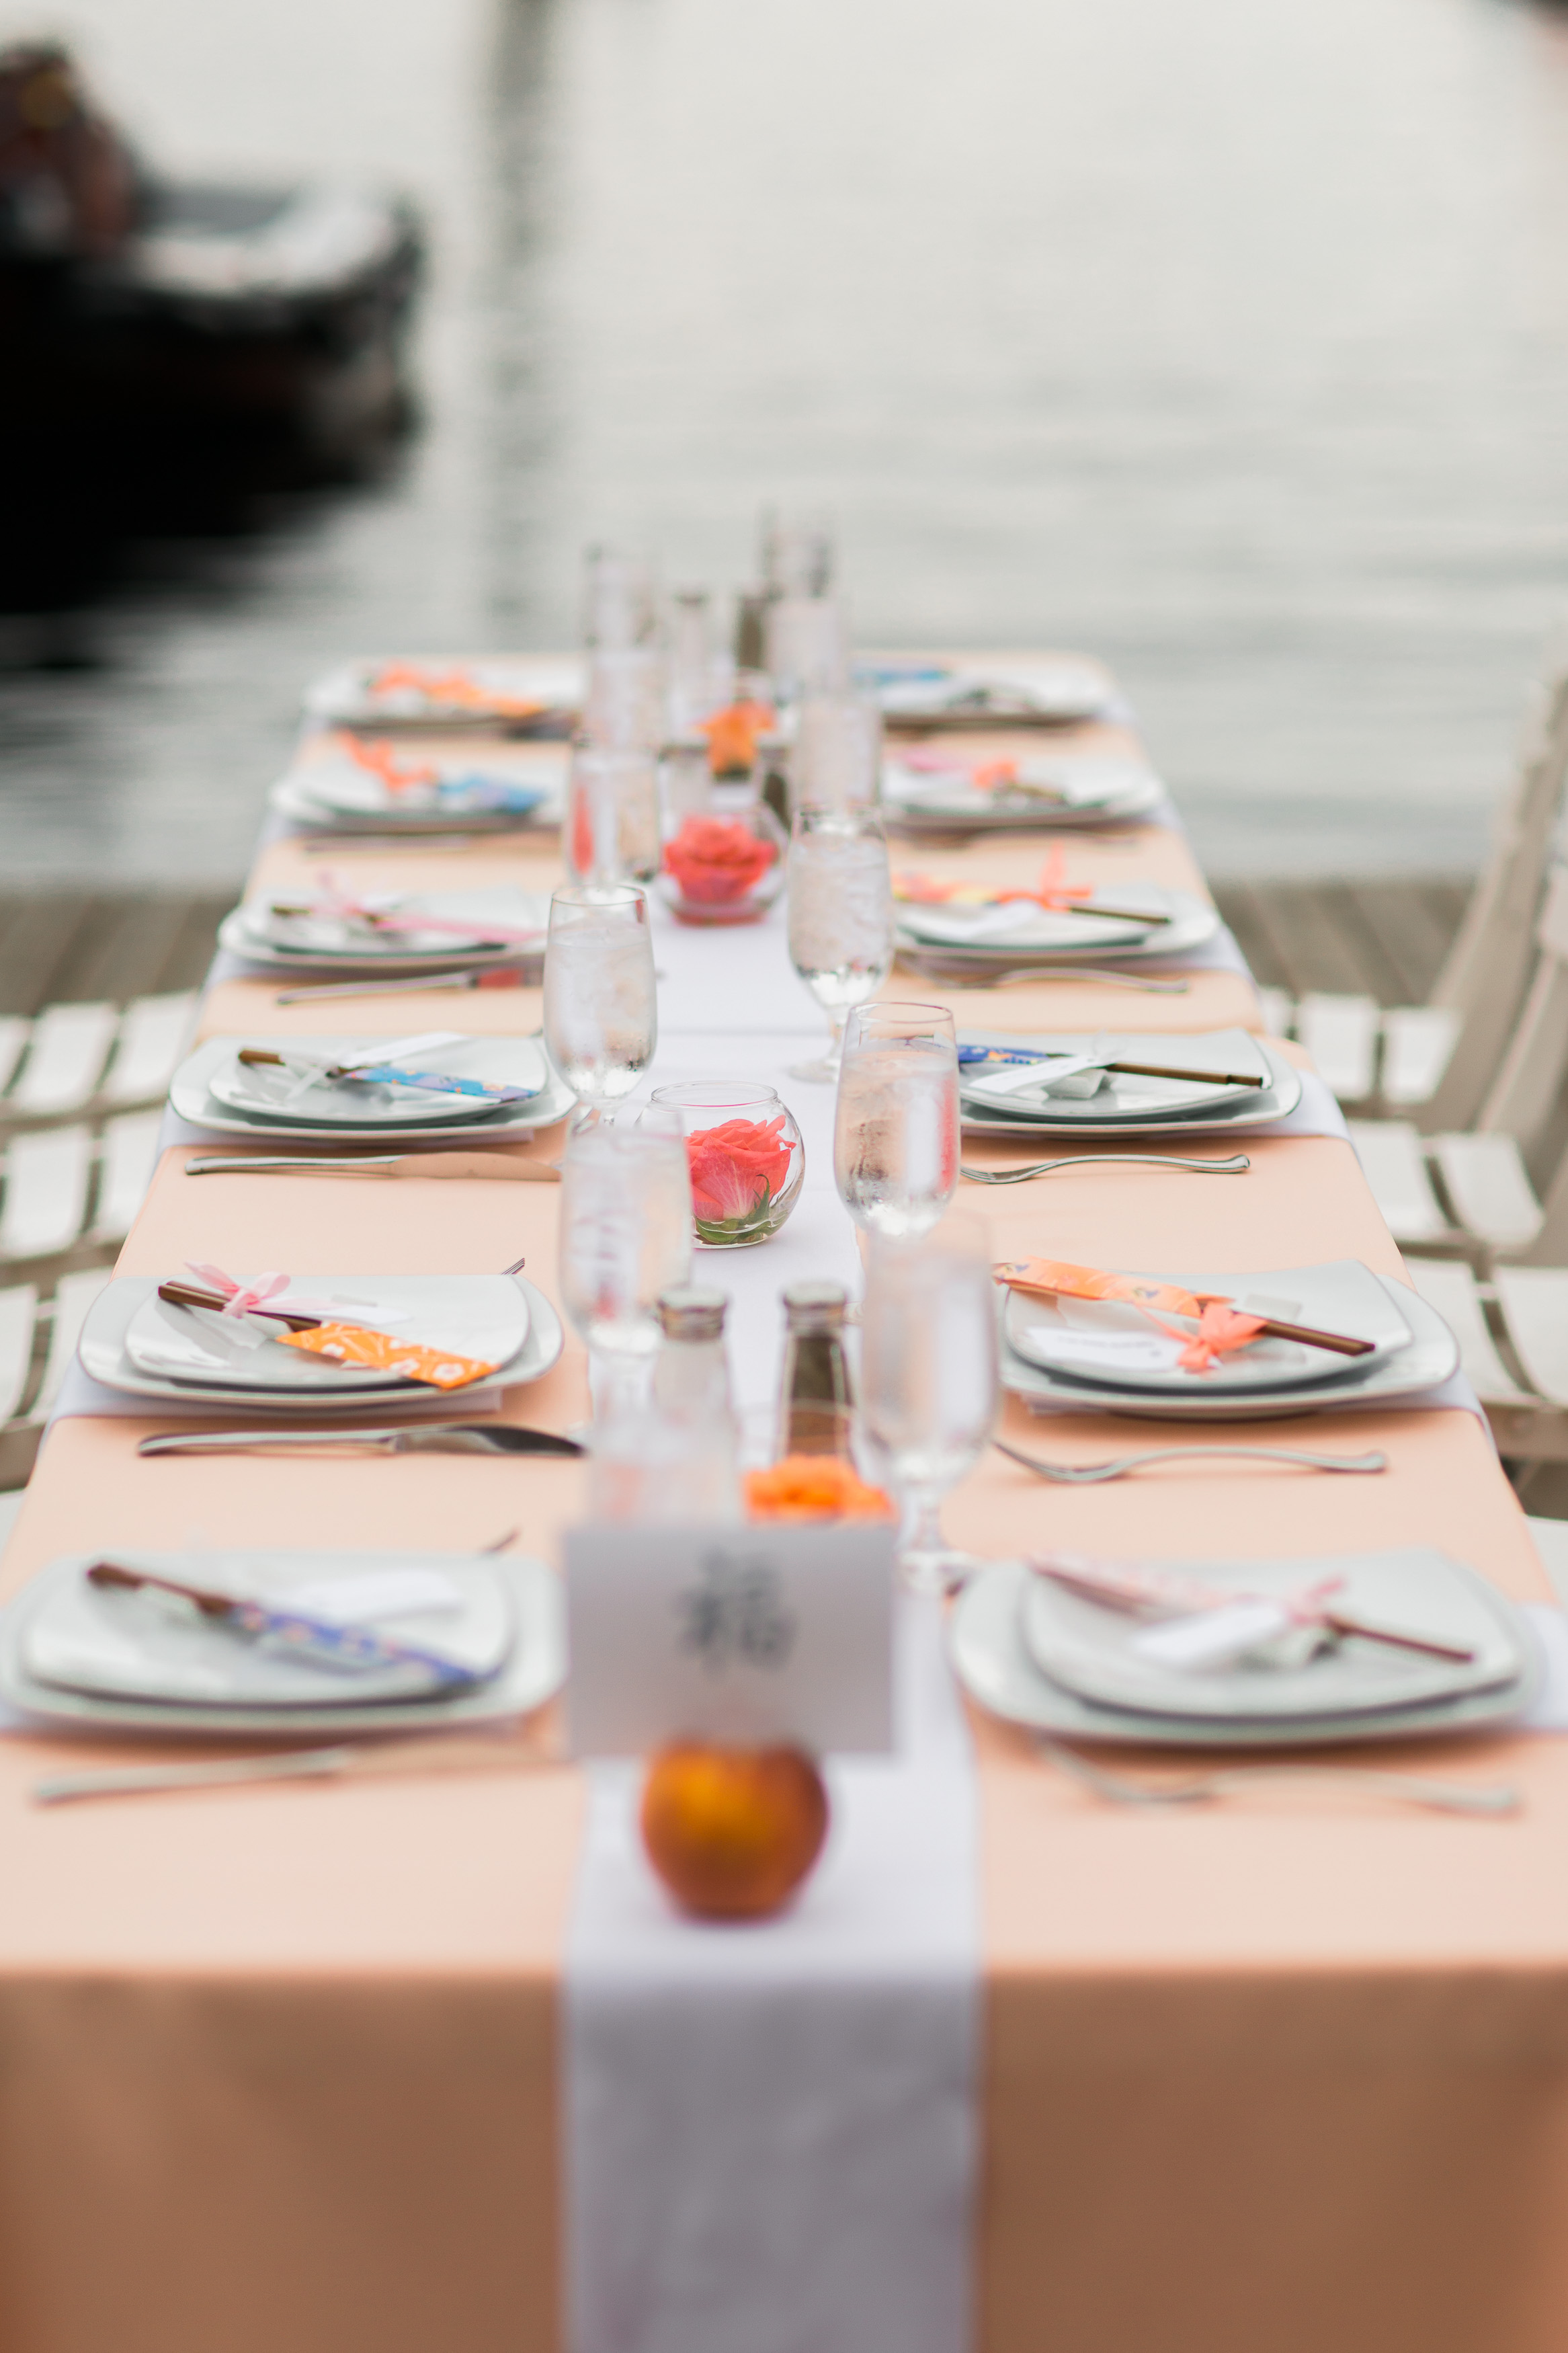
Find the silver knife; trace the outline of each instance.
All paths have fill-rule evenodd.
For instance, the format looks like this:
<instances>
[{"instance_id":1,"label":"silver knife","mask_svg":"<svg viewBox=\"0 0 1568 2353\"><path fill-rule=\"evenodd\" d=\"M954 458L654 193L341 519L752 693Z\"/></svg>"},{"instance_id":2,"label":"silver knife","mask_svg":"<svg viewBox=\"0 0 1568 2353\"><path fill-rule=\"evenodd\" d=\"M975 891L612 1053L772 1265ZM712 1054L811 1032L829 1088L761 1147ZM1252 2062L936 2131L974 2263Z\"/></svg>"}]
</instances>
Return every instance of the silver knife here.
<instances>
[{"instance_id":1,"label":"silver knife","mask_svg":"<svg viewBox=\"0 0 1568 2353\"><path fill-rule=\"evenodd\" d=\"M525 1454L579 1457L587 1451L578 1441L558 1434L500 1423L494 1426L436 1423L370 1430L231 1430L174 1431L151 1435L138 1442L139 1456L192 1453L256 1452L282 1454L321 1452L396 1454L415 1452L487 1454Z\"/></svg>"}]
</instances>

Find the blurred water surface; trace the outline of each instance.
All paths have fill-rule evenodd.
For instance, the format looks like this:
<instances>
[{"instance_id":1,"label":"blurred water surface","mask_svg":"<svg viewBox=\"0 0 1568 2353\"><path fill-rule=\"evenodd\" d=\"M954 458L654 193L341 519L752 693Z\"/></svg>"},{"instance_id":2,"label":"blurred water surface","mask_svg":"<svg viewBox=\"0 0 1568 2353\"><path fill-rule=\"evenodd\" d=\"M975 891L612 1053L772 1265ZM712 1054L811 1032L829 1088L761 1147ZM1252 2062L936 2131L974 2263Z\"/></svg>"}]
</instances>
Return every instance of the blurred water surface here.
<instances>
[{"instance_id":1,"label":"blurred water surface","mask_svg":"<svg viewBox=\"0 0 1568 2353\"><path fill-rule=\"evenodd\" d=\"M436 262L421 333L426 424L395 478L156 574L98 617L96 670L0 677L0 822L10 875L237 876L305 678L339 652L559 642L571 635L582 542L606 530L658 544L672 575L733 585L746 574L762 496L828 504L838 518L859 636L879 643L1080 643L1112 659L1217 873L1451 869L1479 855L1530 674L1568 580L1568 17L1509 0L62 0L55 16L116 114L166 166L242 174L351 169L410 189L428 213ZM38 0L0 0L0 32L37 30Z\"/></svg>"}]
</instances>

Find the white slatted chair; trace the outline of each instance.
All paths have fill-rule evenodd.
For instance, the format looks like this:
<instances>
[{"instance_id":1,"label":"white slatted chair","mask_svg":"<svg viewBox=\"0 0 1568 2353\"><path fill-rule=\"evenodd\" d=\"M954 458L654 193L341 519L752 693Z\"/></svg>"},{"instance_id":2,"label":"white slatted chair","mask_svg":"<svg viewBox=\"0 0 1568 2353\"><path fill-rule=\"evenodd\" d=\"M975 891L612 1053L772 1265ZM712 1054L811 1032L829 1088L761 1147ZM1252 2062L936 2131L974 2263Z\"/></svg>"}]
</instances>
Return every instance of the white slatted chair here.
<instances>
[{"instance_id":1,"label":"white slatted chair","mask_svg":"<svg viewBox=\"0 0 1568 2353\"><path fill-rule=\"evenodd\" d=\"M1415 1251L1451 1251L1482 1261L1527 1254L1544 1264L1568 1260L1568 1177L1564 1178L1560 1217L1548 1234L1548 1208L1537 1189L1557 1177L1568 1142L1568 1111L1562 1107L1568 1081L1568 866L1552 871L1536 929L1537 963L1528 996L1474 1127L1467 1132L1424 1136L1413 1122L1350 1122L1351 1134L1371 1187L1397 1240Z\"/></svg>"},{"instance_id":2,"label":"white slatted chair","mask_svg":"<svg viewBox=\"0 0 1568 2353\"><path fill-rule=\"evenodd\" d=\"M84 1124L16 1134L0 1153L0 1272L41 1260L102 1262L119 1248L134 1219L155 1167L161 1113L148 1112L120 1114L95 1134Z\"/></svg>"},{"instance_id":3,"label":"white slatted chair","mask_svg":"<svg viewBox=\"0 0 1568 2353\"><path fill-rule=\"evenodd\" d=\"M81 1329L91 1303L111 1277L107 1266L63 1272L45 1296L32 1283L0 1291L0 1490L19 1486L29 1475L43 1429L74 1357Z\"/></svg>"},{"instance_id":4,"label":"white slatted chair","mask_svg":"<svg viewBox=\"0 0 1568 2353\"><path fill-rule=\"evenodd\" d=\"M138 998L123 1008L103 1003L53 1006L30 1021L16 1016L0 1019L0 1130L87 1119L162 1103L194 1029L198 1008L196 995L185 993Z\"/></svg>"},{"instance_id":5,"label":"white slatted chair","mask_svg":"<svg viewBox=\"0 0 1568 2353\"><path fill-rule=\"evenodd\" d=\"M1268 1027L1306 1045L1322 1076L1342 1102L1405 1113L1426 1134L1468 1128L1479 1115L1525 996L1532 968L1532 936L1568 781L1568 646L1559 646L1545 684L1534 692L1515 781L1496 825L1490 858L1470 897L1460 929L1426 1006L1380 1009L1370 997L1313 994L1272 1008Z\"/></svg>"}]
</instances>

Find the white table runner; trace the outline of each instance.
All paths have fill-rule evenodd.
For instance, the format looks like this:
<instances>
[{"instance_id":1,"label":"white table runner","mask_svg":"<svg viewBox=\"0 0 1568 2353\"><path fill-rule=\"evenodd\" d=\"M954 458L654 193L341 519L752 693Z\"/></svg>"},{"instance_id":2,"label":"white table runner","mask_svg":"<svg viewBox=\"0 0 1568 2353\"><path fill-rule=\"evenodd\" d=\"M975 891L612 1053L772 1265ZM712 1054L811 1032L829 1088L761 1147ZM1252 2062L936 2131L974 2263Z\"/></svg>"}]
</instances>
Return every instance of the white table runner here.
<instances>
[{"instance_id":1,"label":"white table runner","mask_svg":"<svg viewBox=\"0 0 1568 2353\"><path fill-rule=\"evenodd\" d=\"M563 2078L571 2353L964 2353L970 2334L979 1958L974 1792L968 1737L941 1644L935 1605L907 1601L900 1609L899 1687L902 1737L896 1759L844 1761L830 1769L835 1820L826 1854L793 1910L767 1924L710 1926L680 1919L643 1861L636 1828L637 1767L596 1767L565 1970Z\"/></svg>"}]
</instances>

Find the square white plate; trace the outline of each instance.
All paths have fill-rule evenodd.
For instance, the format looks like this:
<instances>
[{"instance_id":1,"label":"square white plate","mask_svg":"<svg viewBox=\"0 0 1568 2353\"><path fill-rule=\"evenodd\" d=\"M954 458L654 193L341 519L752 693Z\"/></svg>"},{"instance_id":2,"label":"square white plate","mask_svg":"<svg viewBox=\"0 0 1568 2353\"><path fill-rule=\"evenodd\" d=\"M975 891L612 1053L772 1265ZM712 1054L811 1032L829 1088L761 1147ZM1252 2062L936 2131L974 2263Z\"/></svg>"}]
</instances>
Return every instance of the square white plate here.
<instances>
[{"instance_id":1,"label":"square white plate","mask_svg":"<svg viewBox=\"0 0 1568 2353\"><path fill-rule=\"evenodd\" d=\"M1121 758L1060 755L1019 763L1025 775L1061 795L1059 800L1026 791L983 788L970 781L969 765L957 764L950 770L917 768L893 758L885 763L882 778L882 804L889 823L916 829L1053 829L1133 820L1158 804L1164 790L1158 777L1141 763Z\"/></svg>"},{"instance_id":2,"label":"square white plate","mask_svg":"<svg viewBox=\"0 0 1568 2353\"><path fill-rule=\"evenodd\" d=\"M514 1120L544 1100L551 1073L542 1042L533 1039L462 1038L425 1050L390 1057L398 1068L447 1074L529 1091L529 1102L492 1103L458 1093L445 1095L383 1082L323 1080L305 1085L288 1067L241 1063L237 1041L206 1081L215 1101L248 1119L288 1127L311 1126L374 1131L491 1121L505 1113ZM358 1039L345 1052L309 1036L289 1041L246 1039L245 1045L267 1050L309 1054L331 1063L357 1064L382 1051L390 1040Z\"/></svg>"},{"instance_id":3,"label":"square white plate","mask_svg":"<svg viewBox=\"0 0 1568 2353\"><path fill-rule=\"evenodd\" d=\"M363 659L342 665L311 684L304 700L308 714L325 723L359 728L440 726L543 727L569 716L581 708L585 681L584 664L580 659L499 656L465 659L437 656L411 658L406 660ZM457 673L480 698L453 701L439 692L442 677ZM381 684L385 673L408 668L427 674L423 682ZM539 719L520 717L513 707L519 701L543 706Z\"/></svg>"},{"instance_id":4,"label":"square white plate","mask_svg":"<svg viewBox=\"0 0 1568 2353\"><path fill-rule=\"evenodd\" d=\"M1460 1366L1458 1343L1441 1317L1409 1287L1378 1277L1413 1335L1408 1345L1387 1356L1351 1360L1351 1368L1341 1380L1263 1390L1204 1388L1194 1379L1173 1392L1124 1390L1068 1380L1023 1358L1007 1338L1006 1300L1000 1303L1002 1385L1032 1409L1202 1421L1275 1419L1358 1405L1389 1404L1426 1394L1450 1380Z\"/></svg>"},{"instance_id":5,"label":"square white plate","mask_svg":"<svg viewBox=\"0 0 1568 2353\"><path fill-rule=\"evenodd\" d=\"M522 1348L496 1376L459 1389L441 1391L427 1385L399 1381L388 1386L385 1375L333 1373L316 1386L245 1386L241 1381L196 1383L139 1368L127 1355L126 1339L132 1322L156 1298L157 1281L150 1277L120 1278L108 1284L91 1304L77 1351L85 1374L118 1393L153 1399L185 1414L232 1413L237 1409L290 1417L343 1414L424 1417L436 1410L460 1416L480 1398L496 1398L502 1388L538 1380L554 1366L563 1349L563 1327L553 1305L538 1288L521 1277L468 1279L481 1282L504 1281L514 1285L527 1307L528 1331ZM376 1287L390 1293L423 1283L446 1288L456 1277L377 1277ZM265 1349L257 1353L284 1357L298 1354L302 1366L321 1362L297 1351ZM345 1287L363 1289L363 1280Z\"/></svg>"},{"instance_id":6,"label":"square white plate","mask_svg":"<svg viewBox=\"0 0 1568 2353\"><path fill-rule=\"evenodd\" d=\"M399 1731L442 1730L520 1716L537 1709L560 1688L565 1674L564 1617L559 1578L538 1559L507 1555L493 1559L511 1609L515 1638L499 1673L450 1697L354 1704L299 1705L291 1708L165 1702L96 1694L43 1683L29 1673L22 1652L33 1614L49 1604L56 1583L79 1581L90 1556L55 1559L29 1582L0 1616L0 1698L30 1716L84 1731L141 1734L164 1741L174 1736L297 1738L304 1733L347 1736ZM418 1556L419 1559L461 1569L471 1556ZM337 1562L402 1562L406 1556L338 1556Z\"/></svg>"},{"instance_id":7,"label":"square white plate","mask_svg":"<svg viewBox=\"0 0 1568 2353\"><path fill-rule=\"evenodd\" d=\"M220 945L250 962L292 968L321 965L347 976L361 970L397 972L510 962L542 955L549 920L549 901L543 894L500 886L480 891L384 894L377 902L404 917L427 918L432 927L375 934L352 918L313 913L276 914L271 899L245 902L225 917L217 932ZM280 892L278 904L294 904L294 894Z\"/></svg>"},{"instance_id":8,"label":"square white plate","mask_svg":"<svg viewBox=\"0 0 1568 2353\"><path fill-rule=\"evenodd\" d=\"M1020 934L991 942L930 936L909 920L928 912L902 901L895 907L895 936L900 954L919 965L921 960L973 975L1039 965L1043 968L1112 959L1118 963L1188 955L1212 941L1222 928L1217 910L1194 895L1145 883L1118 893L1118 903L1158 902L1169 910L1171 922L1147 930L1128 924L1118 941L1109 941L1099 919L1079 918L1037 910L1041 921L1072 928L1051 944L1041 944Z\"/></svg>"},{"instance_id":9,"label":"square white plate","mask_svg":"<svg viewBox=\"0 0 1568 2353\"><path fill-rule=\"evenodd\" d=\"M195 1049L176 1072L170 1089L170 1107L179 1118L202 1130L275 1145L281 1140L342 1143L345 1132L341 1119L317 1124L283 1116L254 1116L221 1103L211 1092L211 1078L230 1064L241 1043L281 1050L302 1042L297 1032L291 1035L209 1038ZM578 1100L545 1059L546 1082L541 1094L525 1103L480 1111L479 1118L445 1118L433 1129L428 1120L388 1120L373 1130L378 1145L433 1138L442 1144L474 1137L494 1143L523 1141L570 1114ZM378 1041L363 1034L311 1034L305 1041L312 1050L347 1057L374 1048ZM475 1049L531 1044L531 1040L474 1039Z\"/></svg>"},{"instance_id":10,"label":"square white plate","mask_svg":"<svg viewBox=\"0 0 1568 2353\"><path fill-rule=\"evenodd\" d=\"M1286 1118L1299 1106L1303 1092L1300 1071L1268 1043L1237 1029L1183 1036L1058 1034L1038 1037L967 1032L959 1042L994 1045L1010 1051L1037 1048L1054 1053L1085 1053L1114 1045L1117 1059L1215 1069L1259 1069L1269 1080L1262 1089L1237 1088L1222 1091L1129 1074L1108 1074L1093 1095L1053 1095L1033 1087L1004 1103L988 1103L972 1090L985 1065L961 1071L961 1114L966 1134L1020 1137L1037 1142L1053 1136L1198 1133L1269 1124ZM993 1065L999 1073L1012 1066Z\"/></svg>"},{"instance_id":11,"label":"square white plate","mask_svg":"<svg viewBox=\"0 0 1568 2353\"><path fill-rule=\"evenodd\" d=\"M887 722L932 727L1074 724L1100 716L1112 701L1113 689L1107 672L1097 663L1065 658L1031 663L956 663L935 670L914 664L902 673L889 663L876 671L877 691Z\"/></svg>"},{"instance_id":12,"label":"square white plate","mask_svg":"<svg viewBox=\"0 0 1568 2353\"><path fill-rule=\"evenodd\" d=\"M1346 1638L1299 1667L1274 1666L1247 1660L1211 1672L1181 1672L1140 1654L1133 1638L1155 1620L1112 1609L1042 1575L1032 1575L1020 1603L1024 1644L1041 1672L1089 1702L1160 1715L1237 1720L1310 1718L1421 1704L1517 1681L1525 1662L1518 1619L1482 1580L1433 1546L1333 1556L1156 1564L1215 1588L1246 1594L1283 1595L1333 1577L1342 1580L1330 1605L1363 1620L1474 1650L1468 1664L1439 1659L1358 1638Z\"/></svg>"},{"instance_id":13,"label":"square white plate","mask_svg":"<svg viewBox=\"0 0 1568 2353\"><path fill-rule=\"evenodd\" d=\"M1042 1673L1030 1656L1023 1637L1021 1603L1034 1577L1022 1561L1002 1561L983 1571L962 1592L948 1620L949 1651L960 1680L980 1704L1000 1717L1047 1734L1142 1746L1271 1747L1312 1746L1480 1731L1526 1713L1540 1691L1543 1670L1534 1631L1497 1595L1495 1607L1518 1635L1525 1662L1516 1682L1415 1705L1293 1720L1155 1716L1089 1703Z\"/></svg>"},{"instance_id":14,"label":"square white plate","mask_svg":"<svg viewBox=\"0 0 1568 2353\"><path fill-rule=\"evenodd\" d=\"M155 1287L125 1328L124 1353L133 1369L199 1389L242 1388L251 1392L403 1392L412 1385L384 1372L344 1366L273 1338L256 1339L263 1320L228 1318L215 1311L174 1305L159 1297ZM521 1354L530 1328L527 1299L511 1276L342 1277L296 1276L271 1304L287 1306L291 1298L331 1303L334 1320L389 1333L395 1339L488 1362L498 1377Z\"/></svg>"},{"instance_id":15,"label":"square white plate","mask_svg":"<svg viewBox=\"0 0 1568 2353\"><path fill-rule=\"evenodd\" d=\"M58 1577L29 1617L18 1648L25 1671L37 1683L100 1696L208 1705L283 1708L368 1705L440 1695L431 1671L403 1663L346 1671L247 1638L167 1596L94 1586L82 1568L75 1577ZM446 1586L450 1608L370 1613L344 1620L447 1659L477 1679L489 1679L504 1666L515 1636L508 1584L493 1561L441 1556L223 1550L162 1554L116 1546L110 1556L116 1564L286 1610L292 1606L314 1615L313 1588L327 1587L334 1593L395 1575Z\"/></svg>"},{"instance_id":16,"label":"square white plate","mask_svg":"<svg viewBox=\"0 0 1568 2353\"><path fill-rule=\"evenodd\" d=\"M1013 1352L1060 1380L1089 1390L1185 1395L1308 1388L1361 1377L1411 1344L1410 1322L1381 1280L1360 1261L1345 1261L1258 1273L1154 1277L1196 1293L1217 1292L1233 1300L1238 1312L1262 1314L1373 1343L1373 1354L1350 1357L1300 1342L1264 1335L1201 1373L1133 1363L1134 1348L1152 1354L1167 1339L1164 1331L1130 1303L1068 1298L1053 1301L1009 1292L1004 1330ZM1095 1359L1097 1344L1127 1342L1127 1363ZM1194 1331L1195 1324L1162 1309L1154 1312L1175 1331Z\"/></svg>"}]
</instances>

